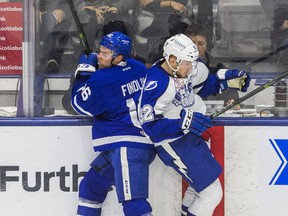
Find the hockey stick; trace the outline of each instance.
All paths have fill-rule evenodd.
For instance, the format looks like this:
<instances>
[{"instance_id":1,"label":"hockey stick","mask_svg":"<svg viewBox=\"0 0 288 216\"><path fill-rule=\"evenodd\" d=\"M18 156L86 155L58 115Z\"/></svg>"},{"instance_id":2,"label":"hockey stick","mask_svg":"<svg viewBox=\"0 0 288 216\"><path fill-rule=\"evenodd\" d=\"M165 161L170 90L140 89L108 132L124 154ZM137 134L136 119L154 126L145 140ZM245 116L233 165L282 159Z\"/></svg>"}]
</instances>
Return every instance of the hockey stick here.
<instances>
[{"instance_id":1,"label":"hockey stick","mask_svg":"<svg viewBox=\"0 0 288 216\"><path fill-rule=\"evenodd\" d=\"M285 72L274 78L268 82L264 84L252 91L248 93L242 97L236 100L232 103L224 107L220 110L215 112L216 113L211 114L210 116L212 119L216 117L217 117L225 112L230 109L248 99L260 92L264 90L270 86L274 85L276 83L287 76L288 76L288 71Z\"/></svg>"},{"instance_id":2,"label":"hockey stick","mask_svg":"<svg viewBox=\"0 0 288 216\"><path fill-rule=\"evenodd\" d=\"M78 17L77 13L76 13L74 5L72 1L74 0L67 0L69 4L70 9L74 20L79 34L79 37L81 41L83 46L84 46L85 50L86 51L90 53L91 50L90 49L85 33L81 24Z\"/></svg>"},{"instance_id":3,"label":"hockey stick","mask_svg":"<svg viewBox=\"0 0 288 216\"><path fill-rule=\"evenodd\" d=\"M244 64L243 70L248 70L246 69L250 68L256 64L257 64L264 61L269 58L287 49L288 49L288 44L286 44L266 54L265 55L253 60L253 61L250 62L245 65Z\"/></svg>"}]
</instances>

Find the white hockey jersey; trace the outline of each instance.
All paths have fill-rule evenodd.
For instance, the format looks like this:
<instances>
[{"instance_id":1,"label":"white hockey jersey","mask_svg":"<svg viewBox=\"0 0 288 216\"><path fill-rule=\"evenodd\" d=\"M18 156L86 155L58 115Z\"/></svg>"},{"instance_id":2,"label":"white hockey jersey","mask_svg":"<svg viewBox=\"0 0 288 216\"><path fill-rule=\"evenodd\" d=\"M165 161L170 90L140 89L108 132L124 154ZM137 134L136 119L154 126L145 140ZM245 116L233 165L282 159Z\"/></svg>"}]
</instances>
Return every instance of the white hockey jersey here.
<instances>
[{"instance_id":1,"label":"white hockey jersey","mask_svg":"<svg viewBox=\"0 0 288 216\"><path fill-rule=\"evenodd\" d=\"M168 74L161 66L162 60L161 60L151 67L147 75L140 99L139 117L142 127L146 133L155 144L156 146L162 144L162 142L172 141L184 135L185 133L180 126L180 113L183 108L188 108L201 113L205 114L206 110L205 104L201 98L203 96L219 93L220 86L216 77L210 74L206 66L200 62L196 62L197 65L193 65L193 71L189 74L187 78L176 78Z\"/></svg>"}]
</instances>

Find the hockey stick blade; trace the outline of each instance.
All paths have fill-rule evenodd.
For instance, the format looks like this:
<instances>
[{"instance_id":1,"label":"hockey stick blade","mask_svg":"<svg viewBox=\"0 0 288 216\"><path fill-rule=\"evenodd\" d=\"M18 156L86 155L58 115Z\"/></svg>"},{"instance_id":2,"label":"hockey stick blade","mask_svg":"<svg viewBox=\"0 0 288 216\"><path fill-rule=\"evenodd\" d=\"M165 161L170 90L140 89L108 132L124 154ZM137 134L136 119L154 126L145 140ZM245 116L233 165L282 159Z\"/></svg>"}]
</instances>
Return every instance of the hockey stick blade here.
<instances>
[{"instance_id":1,"label":"hockey stick blade","mask_svg":"<svg viewBox=\"0 0 288 216\"><path fill-rule=\"evenodd\" d=\"M285 72L274 78L268 82L264 84L259 87L248 93L242 97L236 100L232 103L224 107L220 110L215 112L216 113L211 114L210 116L212 119L219 116L232 108L236 105L237 105L250 98L255 95L264 90L270 86L274 85L276 83L287 76L288 76L288 71Z\"/></svg>"}]
</instances>

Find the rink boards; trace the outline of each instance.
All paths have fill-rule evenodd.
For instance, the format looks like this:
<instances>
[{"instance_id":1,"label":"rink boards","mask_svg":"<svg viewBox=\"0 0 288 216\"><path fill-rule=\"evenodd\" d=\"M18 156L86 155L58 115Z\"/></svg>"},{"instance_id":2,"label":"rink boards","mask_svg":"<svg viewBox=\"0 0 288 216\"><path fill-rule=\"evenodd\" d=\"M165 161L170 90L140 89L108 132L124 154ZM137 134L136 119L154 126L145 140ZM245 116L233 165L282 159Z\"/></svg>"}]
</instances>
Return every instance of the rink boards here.
<instances>
[{"instance_id":1,"label":"rink boards","mask_svg":"<svg viewBox=\"0 0 288 216\"><path fill-rule=\"evenodd\" d=\"M4 215L14 216L18 215L67 216L76 215L78 185L85 171L89 168L89 164L95 156L91 144L91 126L0 126L0 133L0 203L2 203L0 213ZM214 216L224 216L251 215L268 216L272 215L283 216L288 214L287 200L288 176L287 160L288 154L288 139L287 126L217 126L211 131L212 137L211 147L215 156L225 170L221 178L225 192L223 200L215 212ZM155 216L175 216L180 215L180 210L183 182L176 172L165 166L156 158L151 167L150 184L150 200ZM118 202L114 190L109 193L103 209L103 216L122 216L121 206Z\"/></svg>"}]
</instances>

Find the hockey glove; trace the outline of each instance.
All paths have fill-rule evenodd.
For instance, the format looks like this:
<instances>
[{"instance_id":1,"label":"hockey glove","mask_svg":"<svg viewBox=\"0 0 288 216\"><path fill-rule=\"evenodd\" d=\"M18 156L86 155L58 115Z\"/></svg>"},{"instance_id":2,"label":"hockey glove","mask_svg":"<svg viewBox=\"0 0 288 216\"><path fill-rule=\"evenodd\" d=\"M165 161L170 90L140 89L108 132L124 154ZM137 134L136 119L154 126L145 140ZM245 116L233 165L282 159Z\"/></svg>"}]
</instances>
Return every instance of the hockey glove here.
<instances>
[{"instance_id":1,"label":"hockey glove","mask_svg":"<svg viewBox=\"0 0 288 216\"><path fill-rule=\"evenodd\" d=\"M85 76L90 76L91 74L92 73L96 71L96 69L98 62L97 54L95 53L91 53L88 55L84 52L83 51L80 55L79 59L79 63L75 72L75 77L80 74L80 75Z\"/></svg>"},{"instance_id":2,"label":"hockey glove","mask_svg":"<svg viewBox=\"0 0 288 216\"><path fill-rule=\"evenodd\" d=\"M213 126L213 124L210 118L198 112L194 112L190 109L182 109L180 115L181 119L180 124L181 129L190 131L196 135L199 136L201 136L204 131Z\"/></svg>"},{"instance_id":3,"label":"hockey glove","mask_svg":"<svg viewBox=\"0 0 288 216\"><path fill-rule=\"evenodd\" d=\"M246 92L250 84L251 79L249 74L244 71L240 70L236 70L220 69L219 71L218 69L216 76L217 78L220 82L220 86L222 91L227 90L225 89L229 88L235 89L242 92Z\"/></svg>"}]
</instances>

